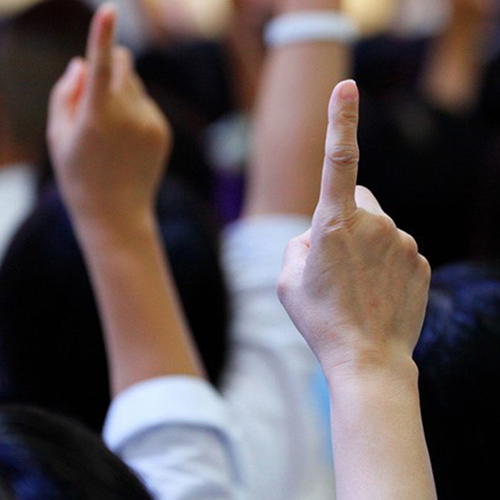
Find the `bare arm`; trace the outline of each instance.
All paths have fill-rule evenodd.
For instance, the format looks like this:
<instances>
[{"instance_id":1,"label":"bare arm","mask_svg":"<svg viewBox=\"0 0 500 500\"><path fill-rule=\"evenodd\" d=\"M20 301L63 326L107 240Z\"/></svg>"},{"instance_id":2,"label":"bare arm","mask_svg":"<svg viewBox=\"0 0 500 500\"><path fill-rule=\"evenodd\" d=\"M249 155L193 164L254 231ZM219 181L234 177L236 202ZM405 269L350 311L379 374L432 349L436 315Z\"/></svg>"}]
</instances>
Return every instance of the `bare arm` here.
<instances>
[{"instance_id":1,"label":"bare arm","mask_svg":"<svg viewBox=\"0 0 500 500\"><path fill-rule=\"evenodd\" d=\"M417 384L417 370L411 356L422 325L430 277L429 264L419 255L414 239L398 230L369 191L356 187L358 152L356 136L358 115L358 92L353 82L343 82L334 91L331 102L320 198L314 216L311 230L291 242L286 253L279 288L281 299L290 316L318 358L328 381L331 401L332 435L338 500L391 499L432 500L436 497L431 469L421 422Z\"/></svg>"},{"instance_id":2,"label":"bare arm","mask_svg":"<svg viewBox=\"0 0 500 500\"><path fill-rule=\"evenodd\" d=\"M166 122L154 104L145 94L133 70L130 55L123 49L113 49L114 10L106 5L95 16L89 39L87 60L76 60L57 85L52 95L49 137L57 178L83 250L100 307L110 364L112 390L114 394L142 380L172 374L202 377L202 371L183 320L169 273L164 261L153 212L153 201L171 139Z\"/></svg>"},{"instance_id":3,"label":"bare arm","mask_svg":"<svg viewBox=\"0 0 500 500\"><path fill-rule=\"evenodd\" d=\"M325 110L333 82L343 77L346 70L348 49L335 42L307 42L269 50L266 59L263 82L260 87L254 126L253 154L249 168L244 219L225 235L223 260L227 274L233 309L231 336L234 362L229 364L223 394L234 414L244 439L245 462L248 479L254 498L280 500L330 498L333 494L332 466L325 453L323 429L318 425L314 406L311 402L311 381L317 370L317 363L284 311L276 295L276 286L283 252L289 238L298 234L307 228L317 197L326 125ZM296 10L337 9L337 0L269 0L268 4L274 3L278 14ZM264 4L266 1L240 0L247 4ZM286 217L259 217L281 214Z\"/></svg>"},{"instance_id":4,"label":"bare arm","mask_svg":"<svg viewBox=\"0 0 500 500\"><path fill-rule=\"evenodd\" d=\"M426 62L422 74L421 88L424 95L434 105L448 112L454 113L469 112L477 103L489 42L493 33L492 29L498 8L497 2L490 0L453 0L452 5L452 15L449 23L441 34L431 41Z\"/></svg>"},{"instance_id":5,"label":"bare arm","mask_svg":"<svg viewBox=\"0 0 500 500\"><path fill-rule=\"evenodd\" d=\"M340 43L326 42L300 43L269 50L266 60L256 108L252 155L244 215L249 216L279 213L290 213L311 216L317 199L323 153L324 134L327 124L324 111L327 105L332 85L345 78L349 65L349 49ZM284 0L276 2L278 13L306 10L339 10L340 0Z\"/></svg>"}]
</instances>

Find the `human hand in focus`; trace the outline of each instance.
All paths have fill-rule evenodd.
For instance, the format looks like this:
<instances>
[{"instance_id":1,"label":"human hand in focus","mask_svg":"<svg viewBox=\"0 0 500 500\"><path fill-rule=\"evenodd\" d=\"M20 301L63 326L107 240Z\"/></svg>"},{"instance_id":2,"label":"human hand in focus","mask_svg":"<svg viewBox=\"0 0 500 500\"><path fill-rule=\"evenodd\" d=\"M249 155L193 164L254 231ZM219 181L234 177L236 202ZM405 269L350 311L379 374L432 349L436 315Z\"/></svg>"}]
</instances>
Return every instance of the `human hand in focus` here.
<instances>
[{"instance_id":1,"label":"human hand in focus","mask_svg":"<svg viewBox=\"0 0 500 500\"><path fill-rule=\"evenodd\" d=\"M171 136L169 126L155 103L147 96L139 79L133 69L132 57L126 49L114 47L113 41L115 20L114 8L106 4L95 14L90 31L86 59L75 59L56 85L51 96L48 132L50 151L59 185L68 207L74 216L83 217L128 218L135 213L143 213L151 209L167 155L171 147Z\"/></svg>"},{"instance_id":2,"label":"human hand in focus","mask_svg":"<svg viewBox=\"0 0 500 500\"><path fill-rule=\"evenodd\" d=\"M399 368L408 364L422 325L430 278L430 269L426 260L419 255L414 238L397 229L394 223L382 210L376 199L366 188L356 187L358 163L357 131L359 93L353 81L339 83L333 92L329 107L329 121L320 197L310 231L291 241L286 250L278 288L280 298L289 315L316 355L326 374L351 374L376 368Z\"/></svg>"}]
</instances>

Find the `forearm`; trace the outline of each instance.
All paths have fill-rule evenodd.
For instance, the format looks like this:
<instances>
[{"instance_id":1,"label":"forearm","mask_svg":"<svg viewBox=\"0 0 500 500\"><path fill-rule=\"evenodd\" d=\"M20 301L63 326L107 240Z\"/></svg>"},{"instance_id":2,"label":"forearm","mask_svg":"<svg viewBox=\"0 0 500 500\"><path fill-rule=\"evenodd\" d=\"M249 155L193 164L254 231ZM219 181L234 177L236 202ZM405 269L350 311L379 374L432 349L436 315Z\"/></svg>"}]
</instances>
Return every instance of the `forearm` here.
<instances>
[{"instance_id":1,"label":"forearm","mask_svg":"<svg viewBox=\"0 0 500 500\"><path fill-rule=\"evenodd\" d=\"M112 221L97 217L74 219L79 239L83 249L100 308L108 354L112 392L116 394L129 386L146 379L167 375L182 375L201 376L202 372L185 326L172 281L165 262L153 215L146 213L135 218L129 217L121 221Z\"/></svg>"},{"instance_id":2,"label":"forearm","mask_svg":"<svg viewBox=\"0 0 500 500\"><path fill-rule=\"evenodd\" d=\"M378 368L359 376L337 378L333 373L329 378L331 403L332 437L337 493L337 500L383 499L432 500L436 499L431 467L425 442L420 413L416 367L409 358L406 366L397 372L391 370Z\"/></svg>"},{"instance_id":3,"label":"forearm","mask_svg":"<svg viewBox=\"0 0 500 500\"><path fill-rule=\"evenodd\" d=\"M247 113L253 108L258 90L264 56L264 49L260 31L239 19L235 19L232 24L227 40L227 45L233 76L233 92L237 107L239 111Z\"/></svg>"},{"instance_id":4,"label":"forearm","mask_svg":"<svg viewBox=\"0 0 500 500\"><path fill-rule=\"evenodd\" d=\"M248 216L275 213L292 213L311 215L317 200L324 149L324 139L327 121L326 110L332 86L348 73L349 49L341 43L326 41L297 43L278 48L269 49L256 108L253 145L253 154L251 159L249 183L244 214ZM338 10L339 0L290 0L282 6L282 13L303 10Z\"/></svg>"},{"instance_id":5,"label":"forearm","mask_svg":"<svg viewBox=\"0 0 500 500\"><path fill-rule=\"evenodd\" d=\"M479 93L485 55L491 31L491 25L486 21L481 21L465 19L455 21L444 33L431 42L422 77L421 87L425 97L429 99L432 104L451 113L469 111L476 103Z\"/></svg>"}]
</instances>

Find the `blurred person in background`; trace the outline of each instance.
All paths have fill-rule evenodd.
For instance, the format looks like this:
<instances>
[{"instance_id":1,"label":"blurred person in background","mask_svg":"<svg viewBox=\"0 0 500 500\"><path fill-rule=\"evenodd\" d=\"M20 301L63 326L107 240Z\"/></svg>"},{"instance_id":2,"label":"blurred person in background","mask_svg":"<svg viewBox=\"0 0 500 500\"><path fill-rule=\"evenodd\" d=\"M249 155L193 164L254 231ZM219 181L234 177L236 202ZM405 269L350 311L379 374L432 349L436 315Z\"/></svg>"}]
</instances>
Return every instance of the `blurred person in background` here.
<instances>
[{"instance_id":1,"label":"blurred person in background","mask_svg":"<svg viewBox=\"0 0 500 500\"><path fill-rule=\"evenodd\" d=\"M101 432L110 399L108 375L101 324L81 252L58 191L49 185L12 241L0 271L0 403L33 405L77 419L95 431ZM168 176L168 185L163 188L156 208L160 223L160 229L187 319L204 360L208 376L215 387L220 385L226 362L228 347L227 331L229 318L229 307L225 282L220 263L216 231L204 206L185 185L173 176Z\"/></svg>"},{"instance_id":2,"label":"blurred person in background","mask_svg":"<svg viewBox=\"0 0 500 500\"><path fill-rule=\"evenodd\" d=\"M57 178L82 245L103 316L110 367L111 388L116 395L107 424L106 438L144 478L156 498L233 498L237 497L304 498L318 492L320 475L307 452L309 413L302 408L304 373L313 365L306 359L307 348L278 317L269 289L277 252L285 233L306 224L305 216L318 193L309 189L321 174L303 160L320 161L324 150L314 147L326 120L315 111L325 98L326 74L344 70L346 51L332 37L310 40L273 49L259 102L254 174L244 220L233 230L228 242L240 322L239 348L231 383L241 398L245 372L259 363L266 391L259 391L260 400L245 394L245 415L225 405L204 380L203 370L184 323L168 268L164 263L153 213L154 194L172 138L158 109L142 91L126 51L112 48L113 11L106 7L98 12L92 27L87 60L76 59L54 89L49 135ZM332 95L320 198L311 230L310 258L285 267L280 296L331 379L332 401L337 402L335 432L336 466L339 500L379 497L436 499L420 422L415 374L409 354L418 336L427 295L429 268L410 236L398 231L367 190L355 190L357 164L356 131L358 94L353 81L339 83ZM365 355L371 344L382 353L381 362L361 364L366 373L351 372L342 378L342 369ZM290 64L300 54L312 68L324 58L335 57L337 65L326 73L314 74ZM269 130L292 139L292 152L286 143L270 156ZM269 200L269 180L286 172L289 183ZM303 271L337 283L333 288L314 279L312 290L299 274ZM246 413L263 411L262 398L274 394L261 417L242 422ZM355 307L348 297L355 297L357 306L371 300L375 292L383 307ZM289 246L288 264L305 256L295 240L295 251ZM278 450L280 440L300 439L301 447ZM282 114L306 119L310 126L306 129ZM315 88L306 104L292 94L301 94ZM287 13L297 5L286 2L278 12ZM287 411L277 410L282 397L287 400ZM248 321L257 309L261 323ZM360 222L354 228L345 223L354 218ZM282 131L275 128L276 121L284 119ZM257 354L266 354L266 363L259 362ZM381 454L371 443L375 439L381 448ZM231 433L241 425L242 436ZM267 249L259 244L264 235Z\"/></svg>"},{"instance_id":3,"label":"blurred person in background","mask_svg":"<svg viewBox=\"0 0 500 500\"><path fill-rule=\"evenodd\" d=\"M498 461L497 453L500 445L500 435L498 431L500 408L496 392L500 378L500 269L497 263L483 263L461 262L446 266L436 271L433 276L426 316L421 336L415 350L414 357L419 369L419 384L424 428L431 458L439 498L445 500L463 500L473 498L496 498L500 493L497 479Z\"/></svg>"},{"instance_id":4,"label":"blurred person in background","mask_svg":"<svg viewBox=\"0 0 500 500\"><path fill-rule=\"evenodd\" d=\"M152 500L150 495L140 481L121 460L110 452L98 437L73 421L37 409L18 406L1 406L0 411L0 495L3 500L66 499L83 500L99 499L122 500Z\"/></svg>"},{"instance_id":5,"label":"blurred person in background","mask_svg":"<svg viewBox=\"0 0 500 500\"><path fill-rule=\"evenodd\" d=\"M76 0L53 0L46 3L36 3L31 7L4 18L0 26L0 188L1 192L0 227L0 260L4 255L12 236L32 209L36 199L38 187L44 176L43 166L46 160L45 131L48 98L52 87L63 71L69 60L76 54L83 54L85 46L85 36L91 16L90 10Z\"/></svg>"},{"instance_id":6,"label":"blurred person in background","mask_svg":"<svg viewBox=\"0 0 500 500\"><path fill-rule=\"evenodd\" d=\"M248 188L247 215L240 223L229 229L224 239L223 263L228 275L232 317L230 327L231 359L219 387L241 430L245 460L251 491L260 500L268 495L301 498L305 493L318 499L331 497L333 489L331 468L310 398L310 375L317 365L277 301L275 287L283 250L288 239L307 226L316 202L320 175L319 168L312 173L310 165L321 165L326 118L325 111L332 84L347 72L348 49L334 37L319 43L293 44L288 48L270 50L256 121L260 130ZM95 428L99 428L109 399L106 389L105 364L94 301L80 255L58 195L47 191L37 209L16 238L1 273L0 293L5 337L2 341L5 372L2 377L5 400L31 402L81 418ZM206 273L214 264L203 259L206 248L198 244L201 232L180 232L187 237L181 239L176 232L184 223L174 215L167 223L171 228L164 233L168 245L175 255L178 240L187 243L178 246L179 260L172 259L175 273L184 274L187 290L195 291L192 312L187 316L198 320L202 353L213 381L209 352L215 352L213 368L219 375L224 369L224 332L219 323L201 314L204 309L224 320L225 302L212 287L220 284L220 277ZM138 453L130 436L119 433L112 440L114 448L130 455L130 461ZM277 15L286 12L290 7L288 0L276 6ZM335 12L338 6L331 0L324 0L323 7ZM254 238L264 238L267 243L263 249L255 247ZM290 125L284 130L275 129L277 119ZM116 416L109 425L120 428L120 419ZM85 375L85 369L90 363L94 368L92 374ZM309 122L308 130L291 125ZM305 92L310 96L306 104L300 97ZM286 186L277 181L283 176L288 178ZM131 402L130 416L139 405ZM201 265L189 273L193 262ZM192 243L197 245L196 251L189 250ZM27 359L32 369L26 370ZM184 296L181 278L180 293Z\"/></svg>"},{"instance_id":7,"label":"blurred person in background","mask_svg":"<svg viewBox=\"0 0 500 500\"><path fill-rule=\"evenodd\" d=\"M0 68L0 93L4 112L0 115L5 133L0 135L0 156L11 161L0 172L0 188L5 189L0 220L5 223L4 246L5 259L0 268L0 401L4 403L32 404L77 418L96 431L101 431L109 399L107 368L100 322L81 254L59 194L50 181L48 172L37 166L45 157L45 133L49 92L71 58L84 53L91 10L78 0L45 0L11 14L0 30L0 57L4 63ZM228 317L227 294L220 264L216 225L199 195L180 176L191 168L199 169L205 162L194 140L177 127L176 113L172 112L177 141L172 153L169 187L161 190L157 205L163 237L167 241L177 283L190 324L202 352L211 381L217 386L224 368L227 350L226 332ZM90 362L94 368L89 375L85 370ZM10 165L15 160L29 163Z\"/></svg>"},{"instance_id":8,"label":"blurred person in background","mask_svg":"<svg viewBox=\"0 0 500 500\"><path fill-rule=\"evenodd\" d=\"M317 199L326 122L325 110L333 81L338 81L347 71L349 51L334 32L333 36L316 43L296 43L270 50L256 115L256 138L244 218L228 229L223 241L223 263L226 270L232 307L230 360L220 387L225 404L229 407L239 438L244 473L249 494L256 498L331 498L333 490L331 468L310 398L310 376L317 366L313 357L279 304L275 290L283 250L289 238L307 227ZM153 490L159 492L168 487L168 481L162 480L163 451L172 433L157 423L171 416L174 409L162 395L172 381L158 380L116 396L105 427L105 435L110 445L148 478ZM139 439L149 435L151 459L143 460L143 449ZM285 0L276 6L278 16L286 13L298 4ZM316 6L336 12L339 4L331 0L322 0ZM150 415L141 416L136 410L143 407L153 408ZM282 128L276 128L277 121L287 124ZM307 102L300 98L305 92L309 97ZM300 125L305 122L310 125L305 129ZM278 182L286 176L288 183ZM311 7L308 1L300 6ZM195 402L195 410L202 411ZM265 245L255 244L265 240Z\"/></svg>"},{"instance_id":9,"label":"blurred person in background","mask_svg":"<svg viewBox=\"0 0 500 500\"><path fill-rule=\"evenodd\" d=\"M364 41L357 48L355 73L364 97L361 108L360 137L363 153L360 182L373 190L401 227L415 235L423 251L433 266L466 258L496 258L500 249L498 242L499 233L494 214L497 197L492 190L499 183L489 166L495 135L495 126L490 118L493 106L485 106L484 86L489 80L498 15L497 3L490 0L456 0L448 3L448 14L440 18L442 23L439 28L431 21L432 30L414 30L402 36L401 31Z\"/></svg>"}]
</instances>

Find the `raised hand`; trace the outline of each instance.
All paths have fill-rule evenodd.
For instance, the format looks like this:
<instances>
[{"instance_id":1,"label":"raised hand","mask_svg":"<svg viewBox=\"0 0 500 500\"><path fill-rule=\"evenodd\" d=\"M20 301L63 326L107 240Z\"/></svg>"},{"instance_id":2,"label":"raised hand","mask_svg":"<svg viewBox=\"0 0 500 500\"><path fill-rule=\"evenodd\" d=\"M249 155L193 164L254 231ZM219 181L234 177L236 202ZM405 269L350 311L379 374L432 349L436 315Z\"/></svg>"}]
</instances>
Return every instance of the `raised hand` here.
<instances>
[{"instance_id":1,"label":"raised hand","mask_svg":"<svg viewBox=\"0 0 500 500\"><path fill-rule=\"evenodd\" d=\"M452 0L451 4L453 20L460 19L471 22L477 20L488 20L493 21L495 16L498 12L498 3L494 0Z\"/></svg>"},{"instance_id":2,"label":"raised hand","mask_svg":"<svg viewBox=\"0 0 500 500\"><path fill-rule=\"evenodd\" d=\"M106 4L96 13L91 27L86 60L75 60L54 89L51 100L48 137L57 179L75 228L97 297L105 334L112 390L114 395L137 382L167 375L182 375L201 376L203 372L181 313L158 233L153 207L155 193L171 143L168 125L158 108L144 92L141 83L132 68L131 55L124 49L112 47L115 16L114 8Z\"/></svg>"},{"instance_id":3,"label":"raised hand","mask_svg":"<svg viewBox=\"0 0 500 500\"><path fill-rule=\"evenodd\" d=\"M319 359L325 371L355 370L388 364L393 367L410 358L421 328L427 297L430 274L428 262L418 253L416 244L412 237L397 229L394 223L382 210L374 196L367 189L356 187L359 152L356 139L359 95L354 81L347 81L339 84L333 92L329 108L329 122L320 198L314 217L311 230L291 242L286 252L279 287L280 298L295 324Z\"/></svg>"},{"instance_id":4,"label":"raised hand","mask_svg":"<svg viewBox=\"0 0 500 500\"><path fill-rule=\"evenodd\" d=\"M66 202L71 211L78 215L96 214L113 217L122 214L124 210L143 210L151 207L171 141L169 128L159 109L145 93L141 83L134 72L131 55L125 48L114 48L113 41L115 14L113 7L105 5L96 13L91 27L86 60L74 59L52 93L48 132L51 154L58 180Z\"/></svg>"},{"instance_id":5,"label":"raised hand","mask_svg":"<svg viewBox=\"0 0 500 500\"><path fill-rule=\"evenodd\" d=\"M436 496L420 415L416 367L410 357L422 325L430 277L429 264L418 253L415 241L397 228L368 190L356 187L358 163L357 131L359 94L353 81L339 83L334 91L331 100L320 198L310 231L291 242L287 248L279 285L279 295L290 316L318 358L328 381L331 405L332 434L337 500L367 500L373 498L419 500L435 500Z\"/></svg>"}]
</instances>

